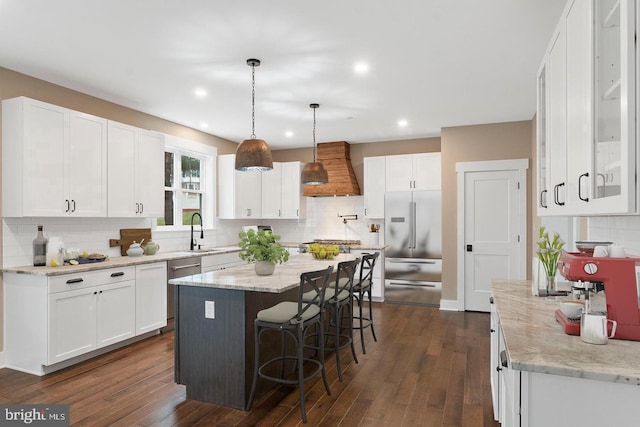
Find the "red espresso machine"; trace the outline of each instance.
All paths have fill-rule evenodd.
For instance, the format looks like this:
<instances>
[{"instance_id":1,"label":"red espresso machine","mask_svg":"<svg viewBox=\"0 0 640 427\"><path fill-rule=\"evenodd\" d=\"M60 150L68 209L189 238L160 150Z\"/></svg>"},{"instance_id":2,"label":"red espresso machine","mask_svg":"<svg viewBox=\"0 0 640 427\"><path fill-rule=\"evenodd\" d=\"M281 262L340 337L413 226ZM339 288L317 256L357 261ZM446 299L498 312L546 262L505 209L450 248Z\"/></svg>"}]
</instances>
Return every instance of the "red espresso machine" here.
<instances>
[{"instance_id":1,"label":"red espresso machine","mask_svg":"<svg viewBox=\"0 0 640 427\"><path fill-rule=\"evenodd\" d=\"M587 298L591 287L603 286L606 300L607 319L617 321L617 329L614 338L629 340L640 341L640 306L636 273L636 264L640 264L640 258L613 258L585 256L579 253L565 253L561 255L559 263L559 271L564 278L574 283L571 288L585 289ZM568 335L580 335L580 321L569 319L558 309L555 313L555 317Z\"/></svg>"}]
</instances>

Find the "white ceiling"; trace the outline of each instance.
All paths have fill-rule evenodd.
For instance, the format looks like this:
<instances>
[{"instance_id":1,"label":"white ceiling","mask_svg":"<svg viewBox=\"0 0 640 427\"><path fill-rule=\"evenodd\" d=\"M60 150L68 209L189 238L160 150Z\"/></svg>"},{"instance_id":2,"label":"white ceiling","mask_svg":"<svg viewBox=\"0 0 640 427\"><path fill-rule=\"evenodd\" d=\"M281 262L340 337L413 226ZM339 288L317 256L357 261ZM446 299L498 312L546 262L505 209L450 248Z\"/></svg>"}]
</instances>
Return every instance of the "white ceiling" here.
<instances>
[{"instance_id":1,"label":"white ceiling","mask_svg":"<svg viewBox=\"0 0 640 427\"><path fill-rule=\"evenodd\" d=\"M259 58L263 64L256 69L256 135L275 149L311 146L313 113L308 103L317 103L317 142L344 140L355 143L438 136L442 127L532 119L535 109L535 74L565 2L558 0L330 0L314 1L297 0L0 0L0 66L45 80L238 142L251 135L251 68L245 64L248 58ZM361 76L353 72L354 64L361 61L368 63L369 71ZM193 95L199 87L209 94L200 100ZM396 123L403 118L409 124L401 129ZM291 131L295 136L288 138L284 132Z\"/></svg>"}]
</instances>

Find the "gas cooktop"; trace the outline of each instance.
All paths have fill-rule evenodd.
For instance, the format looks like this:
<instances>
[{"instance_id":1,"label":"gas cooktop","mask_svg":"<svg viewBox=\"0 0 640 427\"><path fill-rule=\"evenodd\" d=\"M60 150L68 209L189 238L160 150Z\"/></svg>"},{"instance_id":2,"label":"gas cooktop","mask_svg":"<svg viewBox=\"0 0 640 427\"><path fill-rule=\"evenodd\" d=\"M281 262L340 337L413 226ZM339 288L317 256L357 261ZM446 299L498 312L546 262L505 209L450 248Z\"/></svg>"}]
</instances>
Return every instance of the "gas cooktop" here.
<instances>
[{"instance_id":1,"label":"gas cooktop","mask_svg":"<svg viewBox=\"0 0 640 427\"><path fill-rule=\"evenodd\" d=\"M346 240L326 239L316 239L313 241L309 242L305 242L302 244L311 244L315 243L329 245L347 246L352 245L358 245L362 244L360 240Z\"/></svg>"}]
</instances>

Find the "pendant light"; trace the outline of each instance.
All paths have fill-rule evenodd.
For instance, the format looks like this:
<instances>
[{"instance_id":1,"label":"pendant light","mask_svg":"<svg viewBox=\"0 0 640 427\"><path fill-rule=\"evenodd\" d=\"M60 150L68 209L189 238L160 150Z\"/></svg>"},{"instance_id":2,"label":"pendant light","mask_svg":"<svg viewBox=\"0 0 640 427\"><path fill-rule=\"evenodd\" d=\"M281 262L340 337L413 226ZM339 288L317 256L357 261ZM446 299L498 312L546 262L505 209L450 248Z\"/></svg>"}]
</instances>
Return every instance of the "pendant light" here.
<instances>
[{"instance_id":1,"label":"pendant light","mask_svg":"<svg viewBox=\"0 0 640 427\"><path fill-rule=\"evenodd\" d=\"M255 67L260 66L260 60L256 59L248 59L246 64L252 67L252 133L249 139L243 141L238 147L236 151L235 164L235 169L241 171L266 171L273 169L273 161L271 152L266 142L261 139L256 139L255 130Z\"/></svg>"},{"instance_id":2,"label":"pendant light","mask_svg":"<svg viewBox=\"0 0 640 427\"><path fill-rule=\"evenodd\" d=\"M313 110L313 163L307 163L302 170L302 184L312 185L327 184L328 182L328 174L324 165L320 162L316 162L316 109L319 108L319 104L313 103L309 105Z\"/></svg>"}]
</instances>

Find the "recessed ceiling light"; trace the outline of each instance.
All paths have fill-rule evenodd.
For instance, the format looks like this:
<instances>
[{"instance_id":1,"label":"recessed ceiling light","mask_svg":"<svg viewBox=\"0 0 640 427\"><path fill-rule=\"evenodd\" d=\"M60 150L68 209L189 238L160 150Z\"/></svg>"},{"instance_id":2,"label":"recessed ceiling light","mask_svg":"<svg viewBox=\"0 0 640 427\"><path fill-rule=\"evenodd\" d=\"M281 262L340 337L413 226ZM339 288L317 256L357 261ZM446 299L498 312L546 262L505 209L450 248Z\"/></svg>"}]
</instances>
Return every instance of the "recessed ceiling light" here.
<instances>
[{"instance_id":1,"label":"recessed ceiling light","mask_svg":"<svg viewBox=\"0 0 640 427\"><path fill-rule=\"evenodd\" d=\"M366 74L369 70L369 66L368 64L363 62L359 62L354 65L354 72L357 74L361 74L359 75Z\"/></svg>"},{"instance_id":2,"label":"recessed ceiling light","mask_svg":"<svg viewBox=\"0 0 640 427\"><path fill-rule=\"evenodd\" d=\"M203 128L208 128L208 124L204 122L200 124L200 127Z\"/></svg>"},{"instance_id":3,"label":"recessed ceiling light","mask_svg":"<svg viewBox=\"0 0 640 427\"><path fill-rule=\"evenodd\" d=\"M205 89L199 88L194 90L194 93L197 98L203 98L207 96L207 93Z\"/></svg>"},{"instance_id":4,"label":"recessed ceiling light","mask_svg":"<svg viewBox=\"0 0 640 427\"><path fill-rule=\"evenodd\" d=\"M406 127L408 125L408 121L403 119L401 120L399 120L397 124L398 124L399 127Z\"/></svg>"},{"instance_id":5,"label":"recessed ceiling light","mask_svg":"<svg viewBox=\"0 0 640 427\"><path fill-rule=\"evenodd\" d=\"M289 138L293 137L294 133L291 131L286 131L285 134L286 137Z\"/></svg>"}]
</instances>

